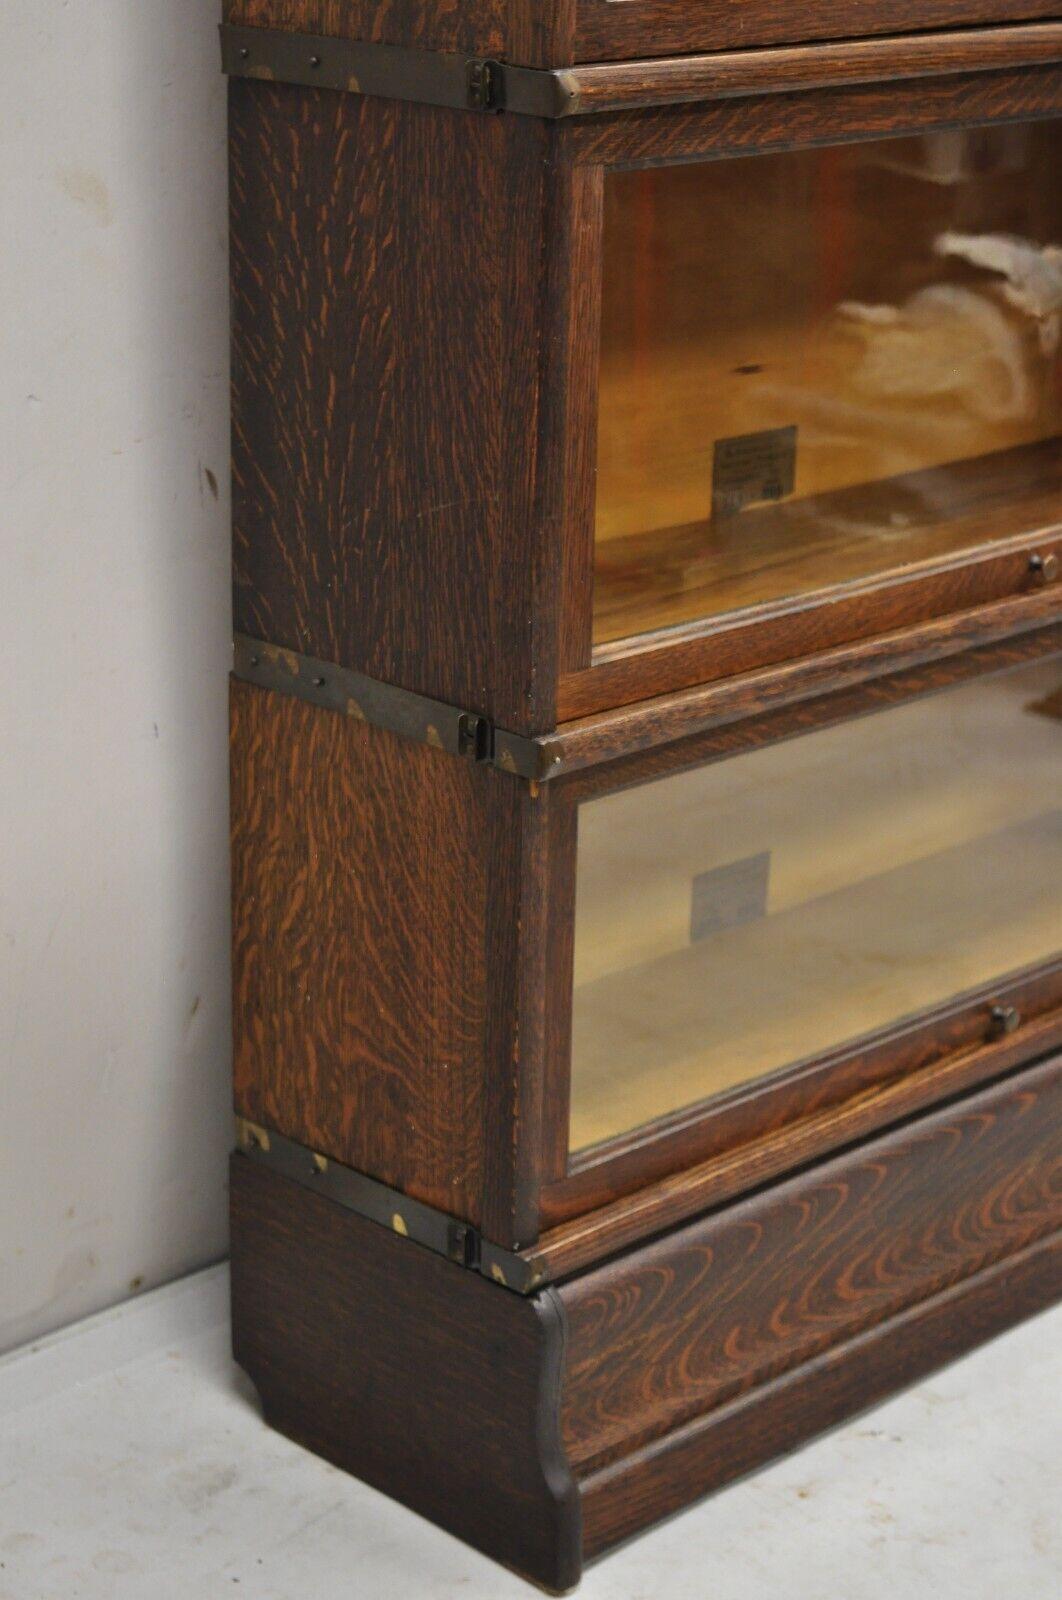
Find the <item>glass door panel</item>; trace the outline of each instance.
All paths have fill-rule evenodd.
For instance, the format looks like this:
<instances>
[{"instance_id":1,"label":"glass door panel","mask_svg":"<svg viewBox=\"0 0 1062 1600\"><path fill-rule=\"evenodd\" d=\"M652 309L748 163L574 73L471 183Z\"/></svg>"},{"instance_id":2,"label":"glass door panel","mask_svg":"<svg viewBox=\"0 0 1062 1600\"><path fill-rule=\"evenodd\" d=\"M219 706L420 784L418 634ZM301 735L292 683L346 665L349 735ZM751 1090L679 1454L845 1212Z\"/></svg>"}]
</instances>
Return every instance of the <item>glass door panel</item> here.
<instances>
[{"instance_id":1,"label":"glass door panel","mask_svg":"<svg viewBox=\"0 0 1062 1600\"><path fill-rule=\"evenodd\" d=\"M1055 524L1062 518L1062 122L1039 122L606 175L595 549L594 641L596 645L862 579Z\"/></svg>"},{"instance_id":2,"label":"glass door panel","mask_svg":"<svg viewBox=\"0 0 1062 1600\"><path fill-rule=\"evenodd\" d=\"M571 1094L571 1150L577 1151L733 1087L831 1050L1054 956L1062 947L1062 664L1056 661L1011 671L835 727L581 804L578 821Z\"/></svg>"}]
</instances>

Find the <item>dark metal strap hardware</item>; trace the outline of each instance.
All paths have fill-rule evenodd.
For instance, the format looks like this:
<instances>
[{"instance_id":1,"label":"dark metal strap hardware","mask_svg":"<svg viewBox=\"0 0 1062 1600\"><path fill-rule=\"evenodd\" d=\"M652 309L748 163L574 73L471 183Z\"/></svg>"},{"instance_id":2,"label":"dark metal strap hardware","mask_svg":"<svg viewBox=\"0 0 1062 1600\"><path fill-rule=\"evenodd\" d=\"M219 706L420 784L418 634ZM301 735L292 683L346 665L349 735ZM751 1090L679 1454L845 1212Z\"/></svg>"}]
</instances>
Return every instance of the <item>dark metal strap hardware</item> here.
<instances>
[{"instance_id":1,"label":"dark metal strap hardware","mask_svg":"<svg viewBox=\"0 0 1062 1600\"><path fill-rule=\"evenodd\" d=\"M236 1123L236 1146L240 1152L283 1176L317 1192L333 1202L519 1294L531 1294L543 1280L541 1272L528 1261L485 1240L475 1227L414 1199L273 1131L237 1116Z\"/></svg>"},{"instance_id":2,"label":"dark metal strap hardware","mask_svg":"<svg viewBox=\"0 0 1062 1600\"><path fill-rule=\"evenodd\" d=\"M337 665L242 635L234 636L234 676L260 687L282 692L477 763L489 764L513 775L535 780L544 776L550 760L536 740L497 728L489 718L372 678Z\"/></svg>"},{"instance_id":3,"label":"dark metal strap hardware","mask_svg":"<svg viewBox=\"0 0 1062 1600\"><path fill-rule=\"evenodd\" d=\"M494 60L271 29L221 26L223 70L233 76L325 88L488 113L504 111L551 119L770 93L801 92L836 85L887 82L1055 63L1062 57L1062 25L1055 21L822 43L811 50L802 45L754 48L632 62L593 62L565 68L531 68Z\"/></svg>"},{"instance_id":4,"label":"dark metal strap hardware","mask_svg":"<svg viewBox=\"0 0 1062 1600\"><path fill-rule=\"evenodd\" d=\"M493 60L272 29L221 24L222 71L231 76L323 88L489 113L505 110L551 119L565 115L572 97L564 73L544 69L516 67Z\"/></svg>"},{"instance_id":5,"label":"dark metal strap hardware","mask_svg":"<svg viewBox=\"0 0 1062 1600\"><path fill-rule=\"evenodd\" d=\"M504 70L499 62L491 60L469 60L466 65L466 103L470 109L484 111L498 111L504 108Z\"/></svg>"}]
</instances>

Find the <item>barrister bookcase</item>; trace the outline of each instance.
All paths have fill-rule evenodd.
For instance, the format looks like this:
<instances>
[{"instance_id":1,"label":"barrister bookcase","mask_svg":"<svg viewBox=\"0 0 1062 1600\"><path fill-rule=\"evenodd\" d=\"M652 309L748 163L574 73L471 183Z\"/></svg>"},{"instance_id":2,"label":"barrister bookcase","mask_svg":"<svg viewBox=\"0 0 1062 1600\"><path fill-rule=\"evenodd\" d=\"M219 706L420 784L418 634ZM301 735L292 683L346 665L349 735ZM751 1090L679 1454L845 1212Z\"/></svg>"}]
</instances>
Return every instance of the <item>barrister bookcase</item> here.
<instances>
[{"instance_id":1,"label":"barrister bookcase","mask_svg":"<svg viewBox=\"0 0 1062 1600\"><path fill-rule=\"evenodd\" d=\"M1060 1292L1062 1072L1062 25L1039 0L231 0L221 35L231 114L235 631L232 718L236 1150L231 1163L234 1341L272 1424L551 1590L572 1586L585 1561L1046 1304Z\"/></svg>"}]
</instances>

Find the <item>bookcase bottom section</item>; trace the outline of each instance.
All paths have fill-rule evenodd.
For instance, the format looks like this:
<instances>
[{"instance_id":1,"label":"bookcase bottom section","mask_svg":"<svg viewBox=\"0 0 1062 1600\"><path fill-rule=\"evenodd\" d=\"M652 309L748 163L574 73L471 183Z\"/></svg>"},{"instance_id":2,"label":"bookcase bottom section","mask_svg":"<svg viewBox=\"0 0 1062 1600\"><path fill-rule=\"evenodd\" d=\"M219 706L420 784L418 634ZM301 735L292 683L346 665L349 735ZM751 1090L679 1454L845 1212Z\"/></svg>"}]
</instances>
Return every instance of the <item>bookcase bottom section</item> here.
<instances>
[{"instance_id":1,"label":"bookcase bottom section","mask_svg":"<svg viewBox=\"0 0 1062 1600\"><path fill-rule=\"evenodd\" d=\"M561 1311L553 1293L523 1298L235 1153L231 1160L233 1350L258 1389L266 1420L277 1429L504 1563L559 1592L577 1582L581 1558L578 1492L560 1443L558 1402L563 1352Z\"/></svg>"},{"instance_id":2,"label":"bookcase bottom section","mask_svg":"<svg viewBox=\"0 0 1062 1600\"><path fill-rule=\"evenodd\" d=\"M522 1298L236 1154L232 1162L234 1347L274 1426L552 1591L574 1585L583 1561L885 1396L1062 1296L1062 1060L1033 1066L536 1295Z\"/></svg>"}]
</instances>

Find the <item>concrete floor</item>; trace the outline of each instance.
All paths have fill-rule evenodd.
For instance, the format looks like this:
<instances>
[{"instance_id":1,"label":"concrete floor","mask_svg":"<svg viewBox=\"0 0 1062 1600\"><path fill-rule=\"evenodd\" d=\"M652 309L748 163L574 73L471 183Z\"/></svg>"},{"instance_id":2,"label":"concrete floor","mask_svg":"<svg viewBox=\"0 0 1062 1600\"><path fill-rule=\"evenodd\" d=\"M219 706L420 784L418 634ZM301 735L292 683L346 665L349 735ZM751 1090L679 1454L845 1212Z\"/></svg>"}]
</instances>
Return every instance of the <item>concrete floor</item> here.
<instances>
[{"instance_id":1,"label":"concrete floor","mask_svg":"<svg viewBox=\"0 0 1062 1600\"><path fill-rule=\"evenodd\" d=\"M88 1321L0 1361L0 1600L400 1600L517 1600L535 1591L395 1504L265 1429L249 1389L228 1357L226 1270L217 1267ZM854 1423L686 1513L590 1569L579 1594L586 1600L953 1600L1058 1600L1062 1593L1062 1480L1059 1449L1062 1414L1062 1310L1034 1320Z\"/></svg>"}]
</instances>

